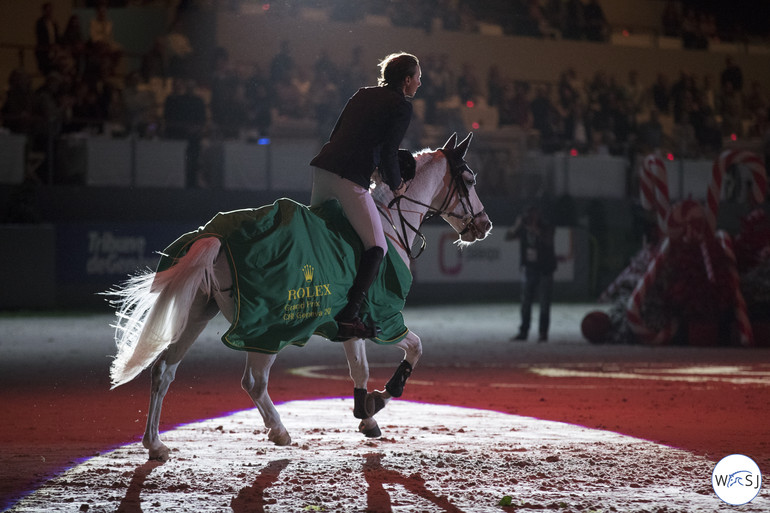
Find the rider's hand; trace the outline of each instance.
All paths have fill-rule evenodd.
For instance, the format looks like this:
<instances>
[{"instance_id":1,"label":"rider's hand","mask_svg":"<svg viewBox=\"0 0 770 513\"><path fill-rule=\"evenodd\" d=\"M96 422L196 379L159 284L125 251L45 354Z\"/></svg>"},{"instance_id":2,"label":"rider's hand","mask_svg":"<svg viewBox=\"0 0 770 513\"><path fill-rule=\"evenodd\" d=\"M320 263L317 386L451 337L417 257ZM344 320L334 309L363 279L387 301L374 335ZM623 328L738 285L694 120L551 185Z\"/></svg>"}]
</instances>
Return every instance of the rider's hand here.
<instances>
[{"instance_id":1,"label":"rider's hand","mask_svg":"<svg viewBox=\"0 0 770 513\"><path fill-rule=\"evenodd\" d=\"M393 192L395 197L401 196L406 191L407 185L406 187L406 182L402 180L400 186L396 189Z\"/></svg>"}]
</instances>

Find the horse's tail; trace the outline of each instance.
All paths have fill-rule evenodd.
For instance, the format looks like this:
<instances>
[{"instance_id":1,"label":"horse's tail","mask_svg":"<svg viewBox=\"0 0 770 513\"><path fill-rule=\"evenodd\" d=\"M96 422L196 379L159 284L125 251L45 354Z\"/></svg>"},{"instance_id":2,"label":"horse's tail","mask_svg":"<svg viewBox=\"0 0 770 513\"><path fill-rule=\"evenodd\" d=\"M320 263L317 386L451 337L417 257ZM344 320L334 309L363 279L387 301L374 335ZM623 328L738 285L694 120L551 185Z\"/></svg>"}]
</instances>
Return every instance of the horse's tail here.
<instances>
[{"instance_id":1,"label":"horse's tail","mask_svg":"<svg viewBox=\"0 0 770 513\"><path fill-rule=\"evenodd\" d=\"M129 278L121 287L108 293L119 297L113 302L117 308L117 320L114 326L117 352L110 368L111 388L127 383L147 367L170 345L178 340L187 324L190 308L199 289L208 294L217 286L212 266L222 244L216 237L208 237L196 241L185 255L167 270L158 273L149 271Z\"/></svg>"}]
</instances>

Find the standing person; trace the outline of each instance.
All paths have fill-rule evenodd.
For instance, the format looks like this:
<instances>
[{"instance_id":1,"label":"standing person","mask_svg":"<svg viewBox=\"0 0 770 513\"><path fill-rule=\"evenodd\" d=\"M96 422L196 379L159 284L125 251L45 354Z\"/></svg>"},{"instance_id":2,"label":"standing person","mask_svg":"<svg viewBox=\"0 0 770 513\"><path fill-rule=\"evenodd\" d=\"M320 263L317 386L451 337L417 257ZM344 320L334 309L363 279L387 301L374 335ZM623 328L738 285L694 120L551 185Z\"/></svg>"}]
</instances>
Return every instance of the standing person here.
<instances>
[{"instance_id":1,"label":"standing person","mask_svg":"<svg viewBox=\"0 0 770 513\"><path fill-rule=\"evenodd\" d=\"M41 5L41 15L37 20L35 26L35 35L36 39L35 54L37 61L38 69L42 75L46 75L53 69L53 55L55 47L59 41L60 37L59 29L57 24L53 17L53 6L51 2L46 2Z\"/></svg>"},{"instance_id":2,"label":"standing person","mask_svg":"<svg viewBox=\"0 0 770 513\"><path fill-rule=\"evenodd\" d=\"M389 55L379 64L380 74L377 86L360 88L349 100L338 118L329 140L310 163L314 168L311 206L318 205L329 199L337 199L356 232L362 240L364 248L355 279L348 293L348 303L335 317L339 328L338 339L370 338L376 335L376 327L364 323L358 314L369 287L376 277L387 248L387 244L378 211L369 191L372 174L378 168L380 177L397 196L405 190L398 163L398 149L410 123L413 109L410 101L421 84L421 71L418 59L413 55L401 52Z\"/></svg>"},{"instance_id":3,"label":"standing person","mask_svg":"<svg viewBox=\"0 0 770 513\"><path fill-rule=\"evenodd\" d=\"M506 240L520 239L520 262L524 277L522 292L521 315L521 322L518 334L511 340L522 341L527 340L531 318L531 309L535 294L539 290L540 294L539 305L539 342L547 342L550 320L550 309L553 285L553 275L557 265L554 247L554 228L544 220L540 209L535 206L530 206L523 216L518 217L515 224L506 234Z\"/></svg>"}]
</instances>

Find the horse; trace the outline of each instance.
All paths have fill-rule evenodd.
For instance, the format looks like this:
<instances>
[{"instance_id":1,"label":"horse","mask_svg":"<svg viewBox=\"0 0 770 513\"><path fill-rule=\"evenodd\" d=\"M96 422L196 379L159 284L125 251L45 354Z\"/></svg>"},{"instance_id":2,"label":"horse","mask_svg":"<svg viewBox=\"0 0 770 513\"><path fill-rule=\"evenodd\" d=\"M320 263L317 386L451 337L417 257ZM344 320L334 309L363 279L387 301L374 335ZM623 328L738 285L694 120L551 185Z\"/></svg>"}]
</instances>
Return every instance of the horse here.
<instances>
[{"instance_id":1,"label":"horse","mask_svg":"<svg viewBox=\"0 0 770 513\"><path fill-rule=\"evenodd\" d=\"M283 307L271 298L260 303L261 291L250 294L240 291L245 273L263 279L263 268L249 262L236 262L238 249L248 252L257 246L259 255L272 253L253 240L230 242L209 232L207 224L191 237L182 237L163 252L157 271L147 270L131 277L106 293L118 297L110 301L116 309L115 336L117 351L110 368L112 389L133 379L151 365L151 397L142 444L149 451L149 458L164 461L169 458L169 448L160 440L159 427L162 403L182 359L210 320L221 311L232 327L222 338L226 345L246 351L246 366L241 383L263 418L268 440L279 446L291 444L291 438L267 392L269 372L279 350L289 343L303 345L311 334L277 333L267 329L256 336L254 331L238 337L235 328L242 329L244 309L253 308L257 324L267 310L278 311L286 318L315 318L314 332L334 341L333 317L346 301L345 297L327 307L321 303L334 288L347 290L350 282L335 283L329 277L320 285L312 285L314 265L302 265L303 286L292 287ZM354 389L354 417L360 419L359 430L367 437L382 436L374 416L394 397L400 397L407 379L423 353L420 338L403 325L400 310L411 282L410 259L419 256L426 244L419 227L429 218L440 215L458 234L457 245L463 247L485 238L491 232L492 224L475 190L476 176L464 159L473 133L458 144L456 132L437 150L425 149L414 154L414 170L403 194L395 197L387 185L376 179L371 192L382 217L389 248L388 280L399 274L408 276L406 286L395 287L404 295L388 318L388 326L395 326L395 336L374 342L392 344L403 350L403 359L383 390L368 391L369 370L364 339L342 340ZM239 219L271 210L271 216L260 217L263 226L257 237L269 238L286 217L300 217L311 223L326 222L304 205L290 205L289 215L284 212L290 199L261 209L241 210L218 214L215 218L240 228ZM340 262L354 260L356 252L338 253L336 245L332 248L333 267L340 267ZM291 242L276 247L274 261L285 261ZM281 273L272 273L260 286L265 287L281 280ZM308 255L324 252L331 245L316 243ZM302 237L315 237L315 233L329 231L315 227ZM349 244L337 241L339 246L349 248L360 242L357 237ZM239 232L247 232L254 238L250 224ZM282 344L272 344L275 338L285 338ZM372 304L380 301L370 290ZM181 245L185 250L172 255ZM249 346L259 339L259 347Z\"/></svg>"}]
</instances>

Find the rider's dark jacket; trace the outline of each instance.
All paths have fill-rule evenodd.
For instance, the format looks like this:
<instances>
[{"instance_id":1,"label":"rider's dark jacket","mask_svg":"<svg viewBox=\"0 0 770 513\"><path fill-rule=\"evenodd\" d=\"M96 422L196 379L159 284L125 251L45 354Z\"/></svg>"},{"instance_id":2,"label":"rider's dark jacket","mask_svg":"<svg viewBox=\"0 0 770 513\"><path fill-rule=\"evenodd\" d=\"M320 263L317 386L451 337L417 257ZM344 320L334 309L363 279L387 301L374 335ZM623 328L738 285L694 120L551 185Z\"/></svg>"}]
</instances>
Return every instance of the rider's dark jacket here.
<instances>
[{"instance_id":1,"label":"rider's dark jacket","mask_svg":"<svg viewBox=\"0 0 770 513\"><path fill-rule=\"evenodd\" d=\"M377 167L382 179L393 190L397 189L402 181L398 161L398 149L411 121L412 105L400 90L386 86L362 87L350 98L338 119L329 140L311 162L312 166L318 167L342 176L365 188L369 188L372 174Z\"/></svg>"}]
</instances>

